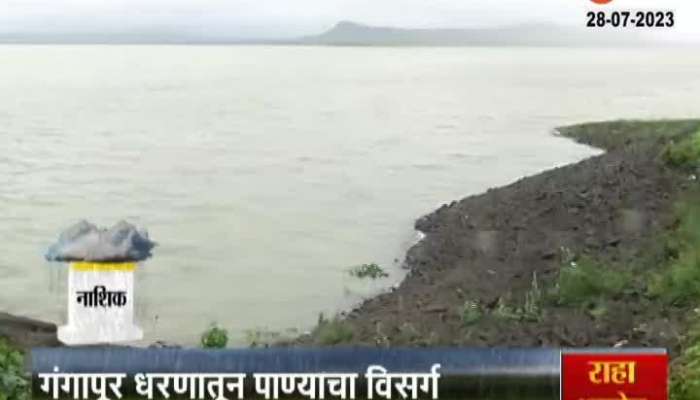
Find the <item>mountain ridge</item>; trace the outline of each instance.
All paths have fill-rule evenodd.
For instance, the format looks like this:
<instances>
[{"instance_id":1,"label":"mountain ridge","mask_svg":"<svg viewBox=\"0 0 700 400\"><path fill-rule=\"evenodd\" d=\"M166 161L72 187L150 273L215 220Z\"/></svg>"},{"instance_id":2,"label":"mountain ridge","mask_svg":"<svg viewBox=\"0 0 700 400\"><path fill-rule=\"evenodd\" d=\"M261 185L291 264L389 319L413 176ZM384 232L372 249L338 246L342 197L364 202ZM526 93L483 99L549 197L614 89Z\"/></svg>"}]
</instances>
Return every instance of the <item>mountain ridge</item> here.
<instances>
[{"instance_id":1,"label":"mountain ridge","mask_svg":"<svg viewBox=\"0 0 700 400\"><path fill-rule=\"evenodd\" d=\"M321 45L342 45L443 46L560 46L568 45L579 46L591 45L596 46L638 45L652 44L651 40L636 32L615 32L607 30L595 30L588 28L576 28L547 23L529 23L493 28L408 28L381 26L374 26L352 21L345 20L339 22L328 30L318 35L308 36L301 39L302 43Z\"/></svg>"},{"instance_id":2,"label":"mountain ridge","mask_svg":"<svg viewBox=\"0 0 700 400\"><path fill-rule=\"evenodd\" d=\"M644 33L630 30L620 31L570 27L547 23L526 23L508 26L487 28L411 28L370 25L348 20L342 20L329 29L318 34L289 38L242 38L229 34L204 31L161 31L153 29L131 31L36 32L30 33L0 32L0 43L7 44L192 44L233 45L318 45L341 46L570 46L574 47L587 46L597 47L626 46L641 46L657 44L662 42L650 40Z\"/></svg>"}]
</instances>

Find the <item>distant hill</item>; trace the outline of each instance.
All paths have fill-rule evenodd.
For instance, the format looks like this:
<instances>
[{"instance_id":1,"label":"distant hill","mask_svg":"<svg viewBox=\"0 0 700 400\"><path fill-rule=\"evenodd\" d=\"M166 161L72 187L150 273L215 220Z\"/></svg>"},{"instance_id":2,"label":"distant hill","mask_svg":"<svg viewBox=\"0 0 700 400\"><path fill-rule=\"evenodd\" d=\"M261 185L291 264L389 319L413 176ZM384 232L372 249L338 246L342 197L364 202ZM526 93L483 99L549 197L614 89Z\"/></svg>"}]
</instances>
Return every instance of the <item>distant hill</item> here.
<instances>
[{"instance_id":1,"label":"distant hill","mask_svg":"<svg viewBox=\"0 0 700 400\"><path fill-rule=\"evenodd\" d=\"M259 39L242 38L226 31L194 31L170 29L161 30L154 28L110 30L88 30L64 32L60 30L36 32L0 32L0 43L43 43L168 44L221 44L326 45L389 46L595 46L648 45L653 43L636 30L607 30L565 27L552 24L528 24L497 28L439 29L417 29L371 26L344 20L322 34L297 38Z\"/></svg>"},{"instance_id":2,"label":"distant hill","mask_svg":"<svg viewBox=\"0 0 700 400\"><path fill-rule=\"evenodd\" d=\"M499 28L467 29L412 29L388 27L376 27L348 21L342 21L329 30L319 35L305 37L299 40L307 44L336 45L419 46L609 46L650 44L651 42L636 32L615 32L592 29L563 27L551 24L530 24Z\"/></svg>"}]
</instances>

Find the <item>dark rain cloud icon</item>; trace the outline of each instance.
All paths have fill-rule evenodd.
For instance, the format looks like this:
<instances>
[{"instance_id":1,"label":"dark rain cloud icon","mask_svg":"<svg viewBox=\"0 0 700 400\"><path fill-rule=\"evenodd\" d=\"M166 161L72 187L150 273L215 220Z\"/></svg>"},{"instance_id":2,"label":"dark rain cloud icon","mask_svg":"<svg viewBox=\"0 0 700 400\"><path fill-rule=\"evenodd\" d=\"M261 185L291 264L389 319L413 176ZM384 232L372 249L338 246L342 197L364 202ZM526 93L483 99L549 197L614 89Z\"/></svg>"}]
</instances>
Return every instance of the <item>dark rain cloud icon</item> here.
<instances>
[{"instance_id":1,"label":"dark rain cloud icon","mask_svg":"<svg viewBox=\"0 0 700 400\"><path fill-rule=\"evenodd\" d=\"M56 243L50 246L45 256L48 261L74 262L78 261L101 262L127 262L142 261L152 256L151 251L157 244L150 240L147 231L139 228L125 221L121 221L110 228L99 228L95 225L83 220L63 231L60 235Z\"/></svg>"}]
</instances>

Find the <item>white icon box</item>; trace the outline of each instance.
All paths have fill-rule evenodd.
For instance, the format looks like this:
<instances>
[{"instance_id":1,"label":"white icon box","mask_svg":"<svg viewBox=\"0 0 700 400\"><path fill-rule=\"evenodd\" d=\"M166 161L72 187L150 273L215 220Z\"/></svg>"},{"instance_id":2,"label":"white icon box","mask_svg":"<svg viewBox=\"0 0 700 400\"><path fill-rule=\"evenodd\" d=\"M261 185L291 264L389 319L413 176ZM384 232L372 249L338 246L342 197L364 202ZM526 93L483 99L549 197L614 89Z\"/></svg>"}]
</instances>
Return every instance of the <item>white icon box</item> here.
<instances>
[{"instance_id":1,"label":"white icon box","mask_svg":"<svg viewBox=\"0 0 700 400\"><path fill-rule=\"evenodd\" d=\"M134 262L113 263L91 262L74 262L69 265L68 284L68 320L66 325L58 328L58 339L66 345L79 345L100 344L137 341L143 339L143 331L134 324L134 273L138 264Z\"/></svg>"}]
</instances>

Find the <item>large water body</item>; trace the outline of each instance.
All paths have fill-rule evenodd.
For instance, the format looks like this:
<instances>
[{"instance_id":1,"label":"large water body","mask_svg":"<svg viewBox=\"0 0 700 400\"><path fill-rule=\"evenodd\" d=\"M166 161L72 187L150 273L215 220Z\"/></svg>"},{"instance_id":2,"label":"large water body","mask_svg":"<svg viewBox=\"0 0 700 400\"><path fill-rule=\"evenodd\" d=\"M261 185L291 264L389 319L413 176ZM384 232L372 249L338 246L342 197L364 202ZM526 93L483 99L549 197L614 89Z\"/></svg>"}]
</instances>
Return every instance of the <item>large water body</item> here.
<instances>
[{"instance_id":1,"label":"large water body","mask_svg":"<svg viewBox=\"0 0 700 400\"><path fill-rule=\"evenodd\" d=\"M65 320L65 267L44 262L42 254L61 229L83 218L108 226L122 218L149 228L152 237L160 243L153 258L142 265L137 274L137 314L148 343L160 340L192 345L213 321L230 330L234 344L245 342L246 330L310 329L322 312L330 316L399 282L404 275L399 262L416 237L412 221L441 204L593 155L596 151L551 134L554 127L578 122L624 118L697 117L700 113L700 52L670 49L387 48L248 46L0 46L0 310L61 323ZM373 261L385 267L392 276L380 282L359 282L347 274L347 267Z\"/></svg>"}]
</instances>

